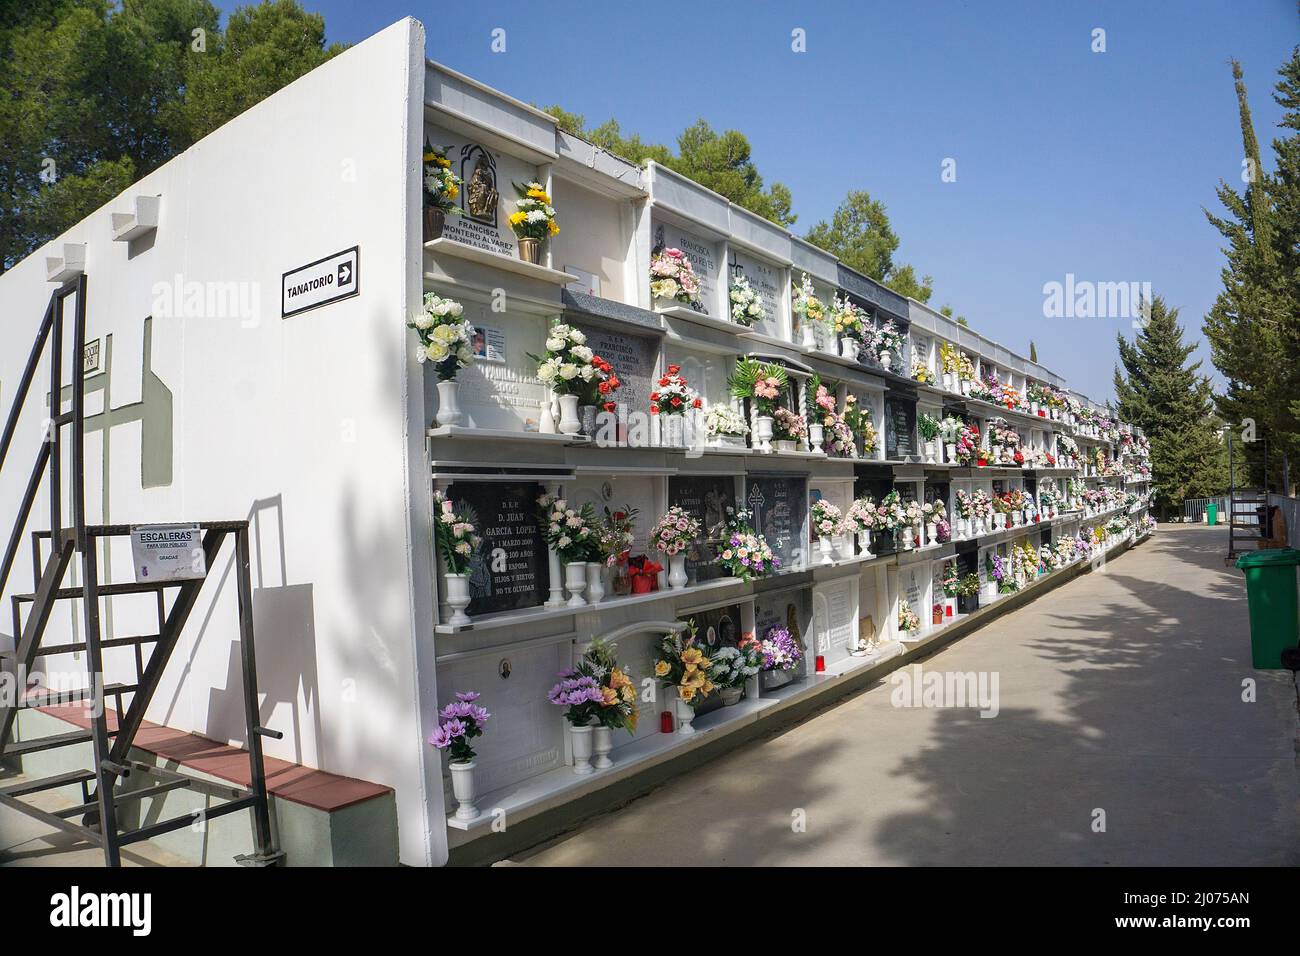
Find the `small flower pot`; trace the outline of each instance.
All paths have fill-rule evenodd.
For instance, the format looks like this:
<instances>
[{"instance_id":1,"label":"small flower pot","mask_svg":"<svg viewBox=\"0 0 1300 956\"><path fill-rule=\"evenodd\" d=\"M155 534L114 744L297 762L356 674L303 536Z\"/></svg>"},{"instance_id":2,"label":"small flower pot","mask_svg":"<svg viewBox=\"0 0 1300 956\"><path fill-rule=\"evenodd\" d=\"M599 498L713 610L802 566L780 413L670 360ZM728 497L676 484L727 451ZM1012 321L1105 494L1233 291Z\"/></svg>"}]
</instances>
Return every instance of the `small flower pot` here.
<instances>
[{"instance_id":1,"label":"small flower pot","mask_svg":"<svg viewBox=\"0 0 1300 956\"><path fill-rule=\"evenodd\" d=\"M723 706L733 706L741 701L744 692L744 688L740 686L730 687L720 689L719 696Z\"/></svg>"},{"instance_id":2,"label":"small flower pot","mask_svg":"<svg viewBox=\"0 0 1300 956\"><path fill-rule=\"evenodd\" d=\"M518 238L518 253L520 260L534 264L540 264L541 258L541 241L534 238Z\"/></svg>"},{"instance_id":3,"label":"small flower pot","mask_svg":"<svg viewBox=\"0 0 1300 956\"><path fill-rule=\"evenodd\" d=\"M454 817L460 820L474 820L481 814L474 802L476 798L477 789L474 771L476 766L474 761L457 760L448 762L453 794L459 804Z\"/></svg>"},{"instance_id":4,"label":"small flower pot","mask_svg":"<svg viewBox=\"0 0 1300 956\"><path fill-rule=\"evenodd\" d=\"M446 215L444 210L438 207L425 204L423 212L423 242L429 242L441 237L444 229Z\"/></svg>"},{"instance_id":5,"label":"small flower pot","mask_svg":"<svg viewBox=\"0 0 1300 956\"><path fill-rule=\"evenodd\" d=\"M575 562L565 564L565 587L569 592L570 596L567 603L567 607L585 607L587 603L583 596L587 583L587 569L586 562Z\"/></svg>"},{"instance_id":6,"label":"small flower pot","mask_svg":"<svg viewBox=\"0 0 1300 956\"><path fill-rule=\"evenodd\" d=\"M570 723L569 727L571 746L574 762L574 774L585 775L591 774L594 770L591 760L593 753L593 726L575 726Z\"/></svg>"},{"instance_id":7,"label":"small flower pot","mask_svg":"<svg viewBox=\"0 0 1300 956\"><path fill-rule=\"evenodd\" d=\"M792 440L778 440L772 443L775 450L779 453L793 453L796 449L796 443Z\"/></svg>"},{"instance_id":8,"label":"small flower pot","mask_svg":"<svg viewBox=\"0 0 1300 956\"><path fill-rule=\"evenodd\" d=\"M652 592L654 580L653 576L648 574L633 574L631 577L631 594L646 594Z\"/></svg>"},{"instance_id":9,"label":"small flower pot","mask_svg":"<svg viewBox=\"0 0 1300 956\"><path fill-rule=\"evenodd\" d=\"M593 730L592 738L594 759L592 764L597 771L611 768L615 765L610 757L613 747L613 736L611 728L598 724Z\"/></svg>"},{"instance_id":10,"label":"small flower pot","mask_svg":"<svg viewBox=\"0 0 1300 956\"><path fill-rule=\"evenodd\" d=\"M580 434L586 437L595 439L597 430L597 418L598 408L594 405L581 405L578 410L578 415L580 423Z\"/></svg>"},{"instance_id":11,"label":"small flower pot","mask_svg":"<svg viewBox=\"0 0 1300 956\"><path fill-rule=\"evenodd\" d=\"M679 696L674 699L674 711L678 725L677 734L682 735L692 735L697 732L692 723L695 713L694 709L690 703L683 700Z\"/></svg>"},{"instance_id":12,"label":"small flower pot","mask_svg":"<svg viewBox=\"0 0 1300 956\"><path fill-rule=\"evenodd\" d=\"M669 567L668 584L671 589L682 589L686 587L688 579L686 571L686 555L684 551L669 557Z\"/></svg>"},{"instance_id":13,"label":"small flower pot","mask_svg":"<svg viewBox=\"0 0 1300 956\"><path fill-rule=\"evenodd\" d=\"M437 382L439 405L435 418L436 423L441 426L460 425L464 420L464 414L459 404L458 397L459 384L454 380L447 380Z\"/></svg>"},{"instance_id":14,"label":"small flower pot","mask_svg":"<svg viewBox=\"0 0 1300 956\"><path fill-rule=\"evenodd\" d=\"M468 574L444 574L446 589L445 600L452 613L446 623L453 626L465 626L471 624L471 618L464 612L471 600Z\"/></svg>"}]
</instances>

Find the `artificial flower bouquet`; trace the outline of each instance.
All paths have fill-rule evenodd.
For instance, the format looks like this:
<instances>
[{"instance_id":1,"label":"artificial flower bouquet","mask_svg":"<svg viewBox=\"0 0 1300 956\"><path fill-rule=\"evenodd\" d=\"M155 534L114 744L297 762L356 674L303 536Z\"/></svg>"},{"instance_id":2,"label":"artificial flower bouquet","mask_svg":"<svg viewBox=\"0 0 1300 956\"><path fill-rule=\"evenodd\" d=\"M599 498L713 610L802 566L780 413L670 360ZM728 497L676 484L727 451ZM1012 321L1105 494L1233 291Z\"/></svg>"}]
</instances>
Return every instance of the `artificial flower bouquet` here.
<instances>
[{"instance_id":1,"label":"artificial flower bouquet","mask_svg":"<svg viewBox=\"0 0 1300 956\"><path fill-rule=\"evenodd\" d=\"M692 544L701 532L701 522L684 508L674 505L669 508L654 525L650 533L650 546L661 553L671 557L683 552Z\"/></svg>"},{"instance_id":2,"label":"artificial flower bouquet","mask_svg":"<svg viewBox=\"0 0 1300 956\"><path fill-rule=\"evenodd\" d=\"M546 354L540 358L530 353L530 357L539 363L537 377L546 386L560 395L583 395L591 384L599 380L600 371L593 363L594 353L586 344L586 335L580 330L565 323L556 323L549 328L545 342Z\"/></svg>"},{"instance_id":3,"label":"artificial flower bouquet","mask_svg":"<svg viewBox=\"0 0 1300 956\"><path fill-rule=\"evenodd\" d=\"M425 293L421 310L408 320L407 326L416 330L421 344L415 354L419 363L432 362L439 381L452 381L460 369L467 367L473 362L472 342L474 330L470 322L463 317L463 306L457 301L430 292Z\"/></svg>"},{"instance_id":4,"label":"artificial flower bouquet","mask_svg":"<svg viewBox=\"0 0 1300 956\"><path fill-rule=\"evenodd\" d=\"M760 651L762 655L762 670L767 671L781 671L788 672L794 670L802 659L803 651L798 641L795 640L787 628L773 625L766 633L760 644Z\"/></svg>"},{"instance_id":5,"label":"artificial flower bouquet","mask_svg":"<svg viewBox=\"0 0 1300 956\"><path fill-rule=\"evenodd\" d=\"M582 656L580 670L594 680L601 697L594 715L598 724L611 729L625 729L634 735L639 715L636 685L626 669L619 666L615 653L617 647L596 637Z\"/></svg>"},{"instance_id":6,"label":"artificial flower bouquet","mask_svg":"<svg viewBox=\"0 0 1300 956\"><path fill-rule=\"evenodd\" d=\"M730 404L721 403L710 406L705 417L705 426L708 437L726 437L743 438L749 434L750 430L749 426L742 416L732 408Z\"/></svg>"},{"instance_id":7,"label":"artificial flower bouquet","mask_svg":"<svg viewBox=\"0 0 1300 956\"><path fill-rule=\"evenodd\" d=\"M604 696L600 686L594 677L585 671L582 662L577 667L566 669L560 673L560 680L547 695L550 702L565 709L563 716L573 727L584 727L594 722L603 704Z\"/></svg>"},{"instance_id":8,"label":"artificial flower bouquet","mask_svg":"<svg viewBox=\"0 0 1300 956\"><path fill-rule=\"evenodd\" d=\"M447 751L449 759L454 762L464 762L473 761L476 755L470 742L483 734L483 729L491 715L486 709L474 703L480 698L479 692L456 692L454 701L444 706L438 713L439 724L429 737L429 743L437 749Z\"/></svg>"},{"instance_id":9,"label":"artificial flower bouquet","mask_svg":"<svg viewBox=\"0 0 1300 956\"><path fill-rule=\"evenodd\" d=\"M452 171L451 164L446 155L446 147L433 147L426 142L423 157L423 185L425 204L448 214L459 214L460 210L455 201L459 196L463 180Z\"/></svg>"},{"instance_id":10,"label":"artificial flower bouquet","mask_svg":"<svg viewBox=\"0 0 1300 956\"><path fill-rule=\"evenodd\" d=\"M838 413L831 412L824 415L822 423L826 431L827 440L834 455L841 457L857 457L857 446L853 429L849 425L844 416Z\"/></svg>"},{"instance_id":11,"label":"artificial flower bouquet","mask_svg":"<svg viewBox=\"0 0 1300 956\"><path fill-rule=\"evenodd\" d=\"M986 557L985 568L986 580L995 584L999 593L1009 593L1017 590L1018 586L1013 577L1008 572L1006 561L1001 555L991 551Z\"/></svg>"},{"instance_id":12,"label":"artificial flower bouquet","mask_svg":"<svg viewBox=\"0 0 1300 956\"><path fill-rule=\"evenodd\" d=\"M538 499L539 521L543 536L566 563L585 562L598 552L600 537L593 507L588 504L579 509L571 508L566 500L545 493Z\"/></svg>"},{"instance_id":13,"label":"artificial flower bouquet","mask_svg":"<svg viewBox=\"0 0 1300 956\"><path fill-rule=\"evenodd\" d=\"M512 184L517 196L515 203L516 211L509 215L508 221L517 238L542 241L559 233L559 228L555 210L551 203L551 199L542 184L535 182L530 182L523 185L516 183Z\"/></svg>"},{"instance_id":14,"label":"artificial flower bouquet","mask_svg":"<svg viewBox=\"0 0 1300 956\"><path fill-rule=\"evenodd\" d=\"M808 430L806 421L803 416L783 407L775 408L774 416L774 436L775 440L797 442L807 437Z\"/></svg>"},{"instance_id":15,"label":"artificial flower bouquet","mask_svg":"<svg viewBox=\"0 0 1300 956\"><path fill-rule=\"evenodd\" d=\"M729 289L729 297L732 321L739 325L748 328L762 321L766 315L761 296L751 285L745 276L739 275L732 282Z\"/></svg>"},{"instance_id":16,"label":"artificial flower bouquet","mask_svg":"<svg viewBox=\"0 0 1300 956\"><path fill-rule=\"evenodd\" d=\"M812 282L807 273L803 273L800 285L792 289L792 311L803 317L805 321L821 325L826 325L826 307L815 294Z\"/></svg>"},{"instance_id":17,"label":"artificial flower bouquet","mask_svg":"<svg viewBox=\"0 0 1300 956\"><path fill-rule=\"evenodd\" d=\"M854 500L844 514L840 529L841 534L857 535L877 530L878 516L875 503L869 495Z\"/></svg>"},{"instance_id":18,"label":"artificial flower bouquet","mask_svg":"<svg viewBox=\"0 0 1300 956\"><path fill-rule=\"evenodd\" d=\"M963 424L957 435L955 446L955 451L957 462L963 465L969 465L976 462L982 466L984 462L983 451L980 446L981 438L979 430L974 424Z\"/></svg>"},{"instance_id":19,"label":"artificial flower bouquet","mask_svg":"<svg viewBox=\"0 0 1300 956\"><path fill-rule=\"evenodd\" d=\"M650 284L652 295L658 298L677 301L687 305L692 305L700 290L699 280L688 257L680 249L668 247L653 254L650 265Z\"/></svg>"},{"instance_id":20,"label":"artificial flower bouquet","mask_svg":"<svg viewBox=\"0 0 1300 956\"><path fill-rule=\"evenodd\" d=\"M913 632L919 630L921 623L919 616L912 610L909 604L904 601L899 604L898 628L901 632Z\"/></svg>"},{"instance_id":21,"label":"artificial flower bouquet","mask_svg":"<svg viewBox=\"0 0 1300 956\"><path fill-rule=\"evenodd\" d=\"M877 508L877 525L879 530L889 532L895 531L907 522L907 516L900 493L896 490L891 490L882 499Z\"/></svg>"},{"instance_id":22,"label":"artificial flower bouquet","mask_svg":"<svg viewBox=\"0 0 1300 956\"><path fill-rule=\"evenodd\" d=\"M923 359L914 359L912 370L912 378L920 384L933 384L935 381L935 375L929 368Z\"/></svg>"},{"instance_id":23,"label":"artificial flower bouquet","mask_svg":"<svg viewBox=\"0 0 1300 956\"><path fill-rule=\"evenodd\" d=\"M613 398L614 392L621 388L622 383L612 365L600 356L593 354L589 360L596 373L586 382L582 392L581 404L598 406L604 412L616 412L617 405Z\"/></svg>"},{"instance_id":24,"label":"artificial flower bouquet","mask_svg":"<svg viewBox=\"0 0 1300 956\"><path fill-rule=\"evenodd\" d=\"M677 698L693 707L715 690L715 685L709 675L713 662L696 642L694 627L689 625L684 638L682 632L674 631L665 636L660 644L658 657L654 666L655 677L676 692Z\"/></svg>"},{"instance_id":25,"label":"artificial flower bouquet","mask_svg":"<svg viewBox=\"0 0 1300 956\"><path fill-rule=\"evenodd\" d=\"M728 517L725 544L718 555L717 562L727 575L738 578L746 582L780 568L781 562L763 535L755 530L750 523L752 516L750 511L727 508Z\"/></svg>"},{"instance_id":26,"label":"artificial flower bouquet","mask_svg":"<svg viewBox=\"0 0 1300 956\"><path fill-rule=\"evenodd\" d=\"M743 689L747 681L761 672L764 658L755 641L735 646L724 646L712 651L712 665L708 675L713 684L721 690L736 688Z\"/></svg>"},{"instance_id":27,"label":"artificial flower bouquet","mask_svg":"<svg viewBox=\"0 0 1300 956\"><path fill-rule=\"evenodd\" d=\"M832 300L831 319L833 329L837 335L861 343L864 338L866 325L864 312L846 297L840 297L837 293Z\"/></svg>"},{"instance_id":28,"label":"artificial flower bouquet","mask_svg":"<svg viewBox=\"0 0 1300 956\"><path fill-rule=\"evenodd\" d=\"M941 366L942 373L957 376L960 372L960 363L958 350L949 343L944 342L940 344L939 355Z\"/></svg>"},{"instance_id":29,"label":"artificial flower bouquet","mask_svg":"<svg viewBox=\"0 0 1300 956\"><path fill-rule=\"evenodd\" d=\"M885 356L900 355L905 341L905 336L897 327L892 319L888 319L876 329L873 339L875 356L883 364Z\"/></svg>"},{"instance_id":30,"label":"artificial flower bouquet","mask_svg":"<svg viewBox=\"0 0 1300 956\"><path fill-rule=\"evenodd\" d=\"M761 362L751 357L738 360L728 381L729 390L734 397L751 400L758 416L772 417L776 402L789 384L788 374L782 366Z\"/></svg>"},{"instance_id":31,"label":"artificial flower bouquet","mask_svg":"<svg viewBox=\"0 0 1300 956\"><path fill-rule=\"evenodd\" d=\"M480 546L480 539L473 524L463 514L457 513L452 502L440 491L434 494L435 517L434 528L437 550L444 562L446 572L450 574L467 574L473 554Z\"/></svg>"},{"instance_id":32,"label":"artificial flower bouquet","mask_svg":"<svg viewBox=\"0 0 1300 956\"><path fill-rule=\"evenodd\" d=\"M835 536L839 533L843 515L841 509L825 499L820 499L812 504L811 512L813 533L820 538L830 538Z\"/></svg>"},{"instance_id":33,"label":"artificial flower bouquet","mask_svg":"<svg viewBox=\"0 0 1300 956\"><path fill-rule=\"evenodd\" d=\"M670 364L658 381L656 390L651 392L649 398L650 403L649 410L652 415L683 415L689 410L701 408L701 399L682 374L680 365Z\"/></svg>"}]
</instances>

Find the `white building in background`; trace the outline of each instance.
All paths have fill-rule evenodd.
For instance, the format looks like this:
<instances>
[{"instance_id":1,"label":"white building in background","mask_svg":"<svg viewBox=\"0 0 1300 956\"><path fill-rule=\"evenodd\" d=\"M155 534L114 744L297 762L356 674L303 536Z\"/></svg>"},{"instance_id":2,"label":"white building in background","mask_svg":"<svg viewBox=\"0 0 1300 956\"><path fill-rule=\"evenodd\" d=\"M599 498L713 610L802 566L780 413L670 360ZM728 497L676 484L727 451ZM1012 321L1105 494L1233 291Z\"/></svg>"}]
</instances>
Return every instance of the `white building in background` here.
<instances>
[{"instance_id":1,"label":"white building in background","mask_svg":"<svg viewBox=\"0 0 1300 956\"><path fill-rule=\"evenodd\" d=\"M975 625L987 609L961 614L940 590L946 565L983 576L989 557L1021 541L1048 546L1111 523L1108 551L1145 534L1142 440L1048 370L846 268L825 252L665 168L634 166L558 129L550 116L425 58L425 29L408 18L341 54L207 137L0 277L4 346L0 353L0 401L7 402L52 288L47 259L85 269L90 346L97 348L86 478L91 521L133 523L249 517L254 527L253 583L264 724L285 733L265 744L268 755L394 788L402 862L441 865L452 849L483 858L515 828L540 832L578 798L634 785L643 771L903 663L912 652ZM576 324L623 378L620 417L643 412L655 379L676 363L708 406L733 403L726 381L738 357L752 355L785 368L800 399L815 375L841 410L850 394L869 412L880 439L857 457L829 456L803 444L783 454L706 440L703 448L666 447L656 427L646 448L545 431L548 394L534 372L549 323ZM616 739L612 770L576 775L562 718L546 692L594 636L612 637L637 680L652 675L654 641L688 618L718 645L783 624L796 628L808 651L792 681L756 680L741 704L700 706L694 736L660 732L664 700L644 701L637 734ZM685 505L714 527L728 504L747 506L786 559L783 573L747 584L718 574L704 541L693 553L686 588L607 596L597 605L565 607L559 565L536 530L531 499L546 489L579 503L639 510L638 539L670 504ZM810 503L824 498L845 509L862 494L943 501L951 515L959 493L1026 491L1041 500L1052 488L1057 508L1033 507L1028 522L908 549L879 540L868 555L847 535L826 555L807 527ZM148 718L158 723L238 744L244 719L230 685L234 586L217 588L170 667ZM434 427L439 394L405 324L428 290L459 300L481 336L478 361L458 377L466 424ZM436 488L476 511L491 559L476 564L470 627L451 626L431 545L431 498ZM480 818L456 820L442 755L427 744L441 706L459 691L478 690L493 718L477 745ZM804 322L791 301L804 276L823 303L844 295L878 327L890 322L904 338L887 369L873 356L845 358L832 330ZM537 265L522 260L507 221L515 182L543 182L562 224ZM426 142L444 148L467 187L441 238L423 242L422 153ZM663 246L684 250L702 281L691 306L651 299L650 255ZM988 464L958 463L917 436L918 416L959 417L978 428ZM944 380L944 355L1022 394L1044 387L1055 401L1002 407ZM731 321L727 287L742 273L763 296L764 318L750 329ZM128 633L154 611L114 598L104 634ZM13 458L35 453L43 422L35 408L25 420ZM1027 463L999 460L989 438L1014 430ZM130 551L101 556L106 580L131 577ZM0 503L21 497L25 468L0 473ZM1073 573L1065 568L1025 584L1026 596ZM31 590L20 565L7 590ZM68 615L51 623L54 635L78 626ZM900 633L901 605L921 622Z\"/></svg>"}]
</instances>

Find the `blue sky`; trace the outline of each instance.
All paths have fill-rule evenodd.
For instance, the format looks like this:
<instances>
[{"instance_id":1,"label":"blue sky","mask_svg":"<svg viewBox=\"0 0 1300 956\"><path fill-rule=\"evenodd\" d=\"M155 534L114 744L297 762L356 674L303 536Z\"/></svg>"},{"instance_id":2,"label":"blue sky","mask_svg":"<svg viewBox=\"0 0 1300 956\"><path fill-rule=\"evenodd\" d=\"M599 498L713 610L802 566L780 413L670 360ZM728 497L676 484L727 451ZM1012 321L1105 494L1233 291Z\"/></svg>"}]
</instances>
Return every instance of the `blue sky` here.
<instances>
[{"instance_id":1,"label":"blue sky","mask_svg":"<svg viewBox=\"0 0 1300 956\"><path fill-rule=\"evenodd\" d=\"M1280 111L1271 97L1277 69L1300 39L1300 20L1294 0L1127 2L740 2L661 5L607 2L447 4L302 0L304 6L325 15L329 39L354 43L405 15L425 22L430 56L528 102L561 104L595 124L611 116L648 140L668 142L697 118L748 134L760 172L791 187L799 234L831 213L849 189L865 189L884 202L902 243L897 258L934 277L933 305L950 304L977 329L1024 355L1033 337L1041 361L1096 399L1111 397L1116 331L1134 332L1128 319L1044 318L1043 284L1052 280L1146 281L1180 311L1189 337L1201 342L1200 323L1219 289L1220 239L1200 210L1216 207L1215 186L1223 178L1240 187L1242 153L1228 58L1241 59L1267 167ZM791 30L806 30L807 53L791 53ZM491 52L491 30L506 29L506 53ZM956 159L957 182L941 182L941 163ZM1106 52L1092 53L1093 28L1105 29Z\"/></svg>"}]
</instances>

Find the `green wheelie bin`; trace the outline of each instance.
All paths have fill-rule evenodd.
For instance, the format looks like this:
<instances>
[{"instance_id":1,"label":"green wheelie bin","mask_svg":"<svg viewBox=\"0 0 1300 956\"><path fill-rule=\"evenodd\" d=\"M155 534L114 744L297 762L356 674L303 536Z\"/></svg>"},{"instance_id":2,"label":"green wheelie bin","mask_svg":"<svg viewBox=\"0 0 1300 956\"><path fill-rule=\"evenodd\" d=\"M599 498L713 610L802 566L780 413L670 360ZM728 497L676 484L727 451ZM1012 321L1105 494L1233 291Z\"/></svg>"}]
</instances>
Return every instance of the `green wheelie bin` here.
<instances>
[{"instance_id":1,"label":"green wheelie bin","mask_svg":"<svg viewBox=\"0 0 1300 956\"><path fill-rule=\"evenodd\" d=\"M1206 507L1207 524L1213 526L1217 524L1218 507L1217 502L1209 502Z\"/></svg>"},{"instance_id":2,"label":"green wheelie bin","mask_svg":"<svg viewBox=\"0 0 1300 956\"><path fill-rule=\"evenodd\" d=\"M1300 642L1300 610L1297 603L1297 567L1300 563L1300 550L1287 548L1264 550L1244 554L1237 560L1236 567L1244 571L1247 590L1253 666L1258 669L1282 669L1281 655L1284 650L1297 647Z\"/></svg>"}]
</instances>

